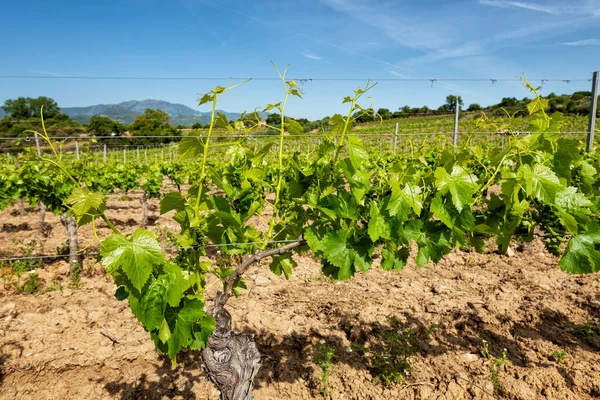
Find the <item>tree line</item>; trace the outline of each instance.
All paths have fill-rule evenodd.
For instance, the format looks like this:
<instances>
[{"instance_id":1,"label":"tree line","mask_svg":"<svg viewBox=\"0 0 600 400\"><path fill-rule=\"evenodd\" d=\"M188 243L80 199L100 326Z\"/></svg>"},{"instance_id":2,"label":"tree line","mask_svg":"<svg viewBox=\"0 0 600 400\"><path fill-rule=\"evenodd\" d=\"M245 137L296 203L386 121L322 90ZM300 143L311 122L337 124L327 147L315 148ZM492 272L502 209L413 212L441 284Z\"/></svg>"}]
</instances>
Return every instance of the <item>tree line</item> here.
<instances>
[{"instance_id":1,"label":"tree line","mask_svg":"<svg viewBox=\"0 0 600 400\"><path fill-rule=\"evenodd\" d=\"M171 123L169 114L159 109L147 109L130 124L126 124L108 117L99 115L92 116L88 124L83 124L73 120L66 114L62 113L56 101L48 97L42 96L36 98L22 97L6 100L1 108L7 115L0 119L0 137L11 137L28 136L24 132L30 130L38 131L42 129L40 111L43 107L45 127L50 136L74 136L82 134L92 135L101 139L113 136L111 143L117 144L129 137L135 137L137 143L143 144L171 142L175 136L180 136L183 129L202 129L207 127L198 121L190 126L179 125L175 126ZM355 114L357 124L362 123L419 116L430 116L454 113L457 99L456 95L447 95L445 103L435 109L425 106L419 107L401 106L395 112L385 108L371 109ZM513 97L505 97L497 104L483 107L474 102L465 108L463 99L458 95L459 110L469 112L484 112L489 116L503 116L507 113L518 116L527 114L526 104L531 100L527 97L520 99ZM588 114L591 92L581 91L569 95L557 95L551 92L546 98L548 102L548 111L552 113L557 111L566 114ZM305 132L318 131L327 131L330 127L330 116L312 121L305 118L295 119ZM266 133L276 134L281 122L280 114L272 113L267 116L264 122L267 127ZM242 121L246 118L247 125L251 125L253 116L242 117ZM230 121L233 127L235 121Z\"/></svg>"},{"instance_id":2,"label":"tree line","mask_svg":"<svg viewBox=\"0 0 600 400\"><path fill-rule=\"evenodd\" d=\"M171 124L169 114L161 110L155 109L146 109L144 113L137 116L132 123L127 125L105 116L98 115L92 116L88 124L79 123L66 114L62 113L56 101L48 97L42 96L36 98L22 97L6 100L1 108L7 115L0 120L0 137L14 137L29 136L28 131L40 131L42 127L41 117L43 108L44 126L51 137L62 136L76 136L81 134L92 135L101 139L111 137L120 137L110 143L118 144L121 137L124 141L126 136L136 137L136 142L141 144L148 143L165 143L171 141L173 136L180 136L182 132Z\"/></svg>"}]
</instances>

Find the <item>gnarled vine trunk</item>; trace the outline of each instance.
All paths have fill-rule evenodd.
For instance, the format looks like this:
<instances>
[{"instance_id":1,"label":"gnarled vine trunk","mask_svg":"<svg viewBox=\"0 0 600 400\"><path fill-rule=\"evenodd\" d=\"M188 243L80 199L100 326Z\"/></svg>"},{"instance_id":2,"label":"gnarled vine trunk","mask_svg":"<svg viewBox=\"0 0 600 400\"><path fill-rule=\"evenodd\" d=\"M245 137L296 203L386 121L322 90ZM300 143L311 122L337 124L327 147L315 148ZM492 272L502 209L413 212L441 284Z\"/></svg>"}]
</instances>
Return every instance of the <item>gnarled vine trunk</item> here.
<instances>
[{"instance_id":1,"label":"gnarled vine trunk","mask_svg":"<svg viewBox=\"0 0 600 400\"><path fill-rule=\"evenodd\" d=\"M45 205L41 202L38 202L39 209L40 213L40 223L39 230L40 228L40 233L43 237L47 237L47 233L45 227L45 216L47 209Z\"/></svg>"},{"instance_id":2,"label":"gnarled vine trunk","mask_svg":"<svg viewBox=\"0 0 600 400\"><path fill-rule=\"evenodd\" d=\"M225 308L226 303L232 295L235 281L245 273L252 264L260 261L265 258L286 253L306 243L300 236L296 241L272 250L258 251L253 255L248 257L234 269L234 273L225 280L225 292L218 292L215 298L212 314L215 319L215 328L208 340L207 345L201 353L210 378L221 392L221 400L253 400L253 380L261 366L260 355L253 336L234 332L231 327L231 315Z\"/></svg>"},{"instance_id":3,"label":"gnarled vine trunk","mask_svg":"<svg viewBox=\"0 0 600 400\"><path fill-rule=\"evenodd\" d=\"M18 209L19 209L19 213L21 216L25 216L26 214L25 207L24 209L24 204L23 200L19 198L17 201Z\"/></svg>"},{"instance_id":4,"label":"gnarled vine trunk","mask_svg":"<svg viewBox=\"0 0 600 400\"><path fill-rule=\"evenodd\" d=\"M218 293L216 302L217 306L213 312L216 324L215 329L209 338L207 346L201 353L210 378L217 387L221 393L221 400L253 400L253 380L261 365L259 352L256 346L253 336L235 332L231 329L231 315L226 309L220 306L218 300L222 293Z\"/></svg>"},{"instance_id":5,"label":"gnarled vine trunk","mask_svg":"<svg viewBox=\"0 0 600 400\"><path fill-rule=\"evenodd\" d=\"M77 253L79 252L77 230L77 222L73 216L68 216L68 212L64 212L61 216L60 220L63 225L67 231L69 236L69 255L70 253L69 261L71 266L71 270L77 266L81 262L80 257Z\"/></svg>"}]
</instances>

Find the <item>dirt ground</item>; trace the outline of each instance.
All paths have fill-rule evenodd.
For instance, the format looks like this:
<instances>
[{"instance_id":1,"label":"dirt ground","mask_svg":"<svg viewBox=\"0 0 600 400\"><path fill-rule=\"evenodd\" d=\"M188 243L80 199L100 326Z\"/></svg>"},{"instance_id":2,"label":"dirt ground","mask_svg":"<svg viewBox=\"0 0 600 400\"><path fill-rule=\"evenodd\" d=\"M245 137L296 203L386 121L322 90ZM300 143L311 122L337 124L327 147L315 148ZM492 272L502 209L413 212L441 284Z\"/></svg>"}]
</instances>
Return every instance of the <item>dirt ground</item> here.
<instances>
[{"instance_id":1,"label":"dirt ground","mask_svg":"<svg viewBox=\"0 0 600 400\"><path fill-rule=\"evenodd\" d=\"M600 318L600 275L570 276L558 270L557 259L547 253L539 241L516 248L512 256L453 252L438 264L419 269L412 263L400 273L386 272L376 268L349 281L332 283L321 276L319 264L308 255L296 257L299 265L289 282L270 273L266 263L254 267L247 276L249 290L229 304L236 330L254 333L264 362L256 380L255 399L494 399L600 399L600 334L576 328L591 322L597 329ZM218 394L204 373L197 352L183 353L175 369L166 358L157 354L149 337L125 304L114 299L115 286L92 259L86 261L80 288L70 288L66 261L50 261L37 270L43 282L39 295L18 294L7 285L0 287L0 399L218 399ZM48 215L49 238L43 238L38 231L38 212L32 208L25 217L14 207L0 212L0 251L19 254L21 242L36 240L36 253L54 254L67 236L57 216ZM402 331L414 333L410 374L403 383L388 387L377 381L370 354L361 352L358 347L375 349L390 328L390 318L395 316ZM138 193L131 193L128 200L112 195L108 215L126 232L135 230L141 218ZM320 341L334 349L333 366L326 395L319 393L319 369L312 359ZM158 218L158 201L151 201L154 230L164 236L165 229L177 229L169 214ZM493 373L494 363L481 355L486 340L492 358L500 357L505 348L507 361ZM90 227L80 228L80 245L84 247L93 236ZM98 229L101 238L110 232L103 225Z\"/></svg>"}]
</instances>

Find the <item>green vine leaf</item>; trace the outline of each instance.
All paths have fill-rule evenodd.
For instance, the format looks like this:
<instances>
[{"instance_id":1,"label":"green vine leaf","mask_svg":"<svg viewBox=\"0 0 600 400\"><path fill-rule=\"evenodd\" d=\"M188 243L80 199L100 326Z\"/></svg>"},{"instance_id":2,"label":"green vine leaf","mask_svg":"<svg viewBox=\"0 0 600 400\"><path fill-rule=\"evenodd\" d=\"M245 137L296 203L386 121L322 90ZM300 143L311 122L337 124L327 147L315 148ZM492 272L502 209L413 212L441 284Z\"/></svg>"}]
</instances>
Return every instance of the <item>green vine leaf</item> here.
<instances>
[{"instance_id":1,"label":"green vine leaf","mask_svg":"<svg viewBox=\"0 0 600 400\"><path fill-rule=\"evenodd\" d=\"M150 331L160 328L164 319L164 315L166 306L166 302L164 298L165 288L159 281L154 280L145 291L140 302L141 306L141 314L143 317L141 321L147 330Z\"/></svg>"},{"instance_id":2,"label":"green vine leaf","mask_svg":"<svg viewBox=\"0 0 600 400\"><path fill-rule=\"evenodd\" d=\"M284 125L284 129L292 135L300 135L304 133L304 129L296 120L289 118L285 118Z\"/></svg>"},{"instance_id":3,"label":"green vine leaf","mask_svg":"<svg viewBox=\"0 0 600 400\"><path fill-rule=\"evenodd\" d=\"M368 225L368 232L370 237L373 242L376 242L380 238L387 239L391 239L391 227L388 222L388 218L387 218L381 214L377 205L375 202L372 202L370 206L370 219Z\"/></svg>"},{"instance_id":4,"label":"green vine leaf","mask_svg":"<svg viewBox=\"0 0 600 400\"><path fill-rule=\"evenodd\" d=\"M436 185L442 194L443 195L449 192L451 195L454 206L460 212L463 208L471 203L473 196L477 189L477 178L462 167L460 166L454 166L450 175L444 168L438 167L435 172Z\"/></svg>"},{"instance_id":5,"label":"green vine leaf","mask_svg":"<svg viewBox=\"0 0 600 400\"><path fill-rule=\"evenodd\" d=\"M194 333L194 337L190 346L191 349L201 350L207 346L209 336L211 335L215 328L215 321L213 317L207 314L205 314L196 321Z\"/></svg>"},{"instance_id":6,"label":"green vine leaf","mask_svg":"<svg viewBox=\"0 0 600 400\"><path fill-rule=\"evenodd\" d=\"M333 265L339 268L337 274L337 278L341 280L349 279L353 275L352 264L353 260L346 243L347 239L347 232L342 230L335 232L326 234L323 239L321 244L325 258Z\"/></svg>"},{"instance_id":7,"label":"green vine leaf","mask_svg":"<svg viewBox=\"0 0 600 400\"><path fill-rule=\"evenodd\" d=\"M368 161L370 156L368 152L362 139L357 136L348 136L347 141L348 147L350 151L350 159L354 169L358 170L361 166L365 167Z\"/></svg>"},{"instance_id":8,"label":"green vine leaf","mask_svg":"<svg viewBox=\"0 0 600 400\"><path fill-rule=\"evenodd\" d=\"M565 251L559 263L561 270L575 274L580 274L595 273L600 271L600 231L595 233L573 236L570 240Z\"/></svg>"},{"instance_id":9,"label":"green vine leaf","mask_svg":"<svg viewBox=\"0 0 600 400\"><path fill-rule=\"evenodd\" d=\"M454 219L444 203L444 201L440 192L439 191L431 202L430 209L434 217L438 219L450 228L453 228L455 223Z\"/></svg>"},{"instance_id":10,"label":"green vine leaf","mask_svg":"<svg viewBox=\"0 0 600 400\"><path fill-rule=\"evenodd\" d=\"M269 263L269 267L275 275L279 276L283 273L286 279L288 279L291 277L292 271L297 265L296 261L292 257L291 253L285 253L280 255L274 255L270 264Z\"/></svg>"},{"instance_id":11,"label":"green vine leaf","mask_svg":"<svg viewBox=\"0 0 600 400\"><path fill-rule=\"evenodd\" d=\"M187 160L189 159L194 160L198 160L203 155L204 149L204 141L200 137L188 136L182 138L178 144L178 148L179 156L180 160Z\"/></svg>"},{"instance_id":12,"label":"green vine leaf","mask_svg":"<svg viewBox=\"0 0 600 400\"><path fill-rule=\"evenodd\" d=\"M392 194L388 206L388 211L391 216L398 216L402 219L406 219L411 208L418 217L421 213L423 203L422 201L421 188L417 186L406 184L402 189L398 183L394 182L391 186Z\"/></svg>"},{"instance_id":13,"label":"green vine leaf","mask_svg":"<svg viewBox=\"0 0 600 400\"><path fill-rule=\"evenodd\" d=\"M172 309L168 312L166 320L172 328L171 331L171 337L168 341L168 355L174 363L177 353L184 347L190 347L194 341L199 348L202 335L198 339L195 334L194 327L198 321L204 321L205 324L198 327L208 335L214 328L214 319L203 311L204 304L199 300L193 300L186 303L184 307L177 311Z\"/></svg>"},{"instance_id":14,"label":"green vine leaf","mask_svg":"<svg viewBox=\"0 0 600 400\"><path fill-rule=\"evenodd\" d=\"M111 274L121 268L135 288L140 292L151 276L153 267L164 264L164 255L155 235L148 231L141 229L137 229L131 237L126 237L122 235L118 234L113 235L104 240L101 244L100 254L102 258L102 264L107 270Z\"/></svg>"},{"instance_id":15,"label":"green vine leaf","mask_svg":"<svg viewBox=\"0 0 600 400\"><path fill-rule=\"evenodd\" d=\"M398 271L402 270L405 266L407 262L408 258L410 254L408 248L402 247L399 249L393 248L397 246L387 244L382 250L382 261L381 266L383 269L388 271L393 270Z\"/></svg>"},{"instance_id":16,"label":"green vine leaf","mask_svg":"<svg viewBox=\"0 0 600 400\"><path fill-rule=\"evenodd\" d=\"M553 204L558 193L565 189L554 172L547 166L540 164L535 164L532 169L529 165L525 164L519 169L519 173L525 182L527 195L535 198L547 204Z\"/></svg>"},{"instance_id":17,"label":"green vine leaf","mask_svg":"<svg viewBox=\"0 0 600 400\"><path fill-rule=\"evenodd\" d=\"M98 216L106 210L106 196L100 193L94 193L83 187L78 187L73 189L71 195L66 199L65 203L71 206L71 208L77 220L79 225L83 225L86 223L91 222L93 216Z\"/></svg>"},{"instance_id":18,"label":"green vine leaf","mask_svg":"<svg viewBox=\"0 0 600 400\"><path fill-rule=\"evenodd\" d=\"M166 194L160 202L160 214L162 215L172 210L181 211L185 209L186 199L178 192L171 192Z\"/></svg>"}]
</instances>

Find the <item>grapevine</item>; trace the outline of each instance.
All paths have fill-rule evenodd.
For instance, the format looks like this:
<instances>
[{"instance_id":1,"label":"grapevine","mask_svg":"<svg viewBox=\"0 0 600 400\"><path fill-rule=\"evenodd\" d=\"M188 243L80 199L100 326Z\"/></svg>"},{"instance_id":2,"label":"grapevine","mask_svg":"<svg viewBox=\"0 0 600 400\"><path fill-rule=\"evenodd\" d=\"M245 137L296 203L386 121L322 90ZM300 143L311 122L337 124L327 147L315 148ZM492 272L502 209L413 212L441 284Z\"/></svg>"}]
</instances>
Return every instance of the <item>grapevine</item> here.
<instances>
[{"instance_id":1,"label":"grapevine","mask_svg":"<svg viewBox=\"0 0 600 400\"><path fill-rule=\"evenodd\" d=\"M179 162L145 170L144 191L159 196L159 178L166 174L180 190L165 195L161 201L160 214L172 211L181 231L172 237L179 249L176 257L170 260L162 251L156 236L144 228L124 236L105 215L107 191L113 190L96 178L78 179L75 172L58 161L45 159L51 173L72 187L65 199L43 199L50 204L68 208L80 225L104 220L115 233L101 242L100 260L117 285L116 297L128 301L130 309L148 332L157 349L175 363L180 350L201 350L209 375L225 399L252 399L253 379L260 366L260 356L252 337L232 331L227 302L245 289L244 274L252 264L267 260L274 274L290 278L296 263L292 253L308 251L321 262L323 274L342 281L370 269L379 254L383 270L401 271L413 255L418 266L438 262L454 248L470 247L482 251L494 240L499 252L506 252L514 240L531 240L536 232L542 231L549 251L561 256L559 268L572 273L588 273L600 271L597 159L585 157L575 139L561 139L551 132L558 132L565 120L560 113L546 114L547 102L539 96L536 88L523 79L524 86L535 96L529 105L528 136L509 135L503 150L482 146L470 151L467 145L454 149L442 145L428 152L414 151L408 156L388 156L372 152L360 137L351 133L358 117L372 107L361 107L360 100L373 86L368 83L342 101L350 105L347 116L334 115L329 122L333 138L325 140L308 156L296 152L284 153L286 137L298 131L297 123L284 115L289 96L303 97L297 83L286 79L286 70L280 76L284 92L283 102L268 105L263 111L278 110L281 116L275 152L276 163L270 162L272 143L259 147L243 146L245 137L227 146L223 163L210 164L207 156L216 145L212 137L214 126L234 131L224 115L216 112L218 101L236 85L218 86L201 97L198 104L211 104L212 116L207 135L183 137L178 146L181 159L196 166L188 170L191 186L184 195L181 186L186 168ZM138 170L126 168L117 172L115 186L125 191L139 187ZM216 263L207 261L207 244L225 244ZM220 283L221 289L213 300L204 298L210 281ZM284 246L269 248L272 241L287 241ZM54 148L47 134L40 135Z\"/></svg>"}]
</instances>

